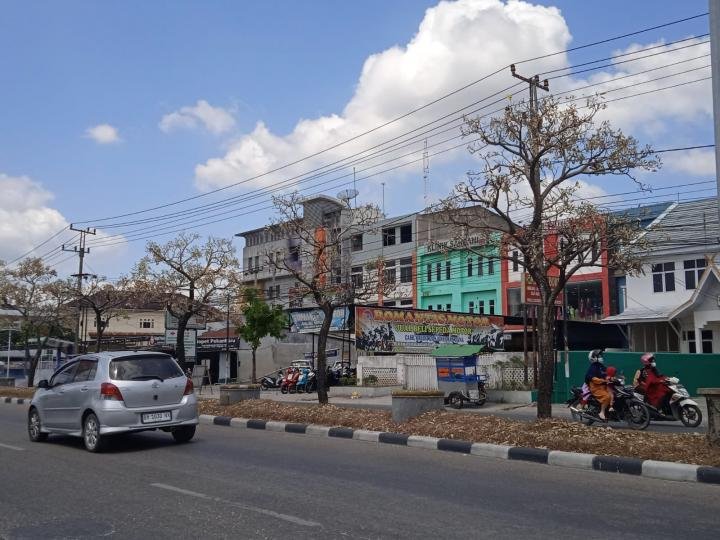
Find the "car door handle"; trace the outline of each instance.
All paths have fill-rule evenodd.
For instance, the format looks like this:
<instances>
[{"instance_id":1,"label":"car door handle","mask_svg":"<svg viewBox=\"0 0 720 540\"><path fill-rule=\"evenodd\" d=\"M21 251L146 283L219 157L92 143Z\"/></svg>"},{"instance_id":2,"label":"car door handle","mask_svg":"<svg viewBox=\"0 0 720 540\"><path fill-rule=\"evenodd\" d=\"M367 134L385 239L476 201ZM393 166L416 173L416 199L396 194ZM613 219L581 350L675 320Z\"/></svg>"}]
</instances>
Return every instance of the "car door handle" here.
<instances>
[{"instance_id":1,"label":"car door handle","mask_svg":"<svg viewBox=\"0 0 720 540\"><path fill-rule=\"evenodd\" d=\"M88 391L88 387L86 386L84 386L79 389L83 392L84 392Z\"/></svg>"}]
</instances>

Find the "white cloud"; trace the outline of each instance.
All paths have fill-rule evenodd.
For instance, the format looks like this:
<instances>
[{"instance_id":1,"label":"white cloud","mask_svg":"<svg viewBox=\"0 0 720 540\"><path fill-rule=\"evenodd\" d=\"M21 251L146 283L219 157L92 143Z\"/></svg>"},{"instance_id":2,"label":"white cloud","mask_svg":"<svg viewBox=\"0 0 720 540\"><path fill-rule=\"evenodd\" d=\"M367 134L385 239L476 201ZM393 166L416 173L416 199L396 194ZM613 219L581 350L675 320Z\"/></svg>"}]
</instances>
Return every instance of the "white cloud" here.
<instances>
[{"instance_id":1,"label":"white cloud","mask_svg":"<svg viewBox=\"0 0 720 540\"><path fill-rule=\"evenodd\" d=\"M365 61L353 96L341 113L310 119L301 119L288 135L275 134L261 121L251 133L232 142L224 156L213 158L197 166L195 172L197 186L204 190L220 187L255 175L333 145L383 123L513 61L565 49L570 41L570 34L563 18L557 8L536 6L520 1L502 2L498 0L460 0L456 2L443 2L427 10L416 34L406 46L396 46L371 56ZM273 176L268 176L253 182L255 187L273 185L277 180L348 155L378 143L516 82L508 72L488 80L438 104L349 144ZM533 69L544 70L568 65L564 54L533 63Z\"/></svg>"},{"instance_id":2,"label":"white cloud","mask_svg":"<svg viewBox=\"0 0 720 540\"><path fill-rule=\"evenodd\" d=\"M177 111L164 115L159 124L159 128L166 133L180 129L192 129L202 125L206 130L214 134L221 134L230 131L235 125L235 120L232 114L227 110L220 107L214 107L204 100L200 100L193 106L187 106L183 107Z\"/></svg>"},{"instance_id":3,"label":"white cloud","mask_svg":"<svg viewBox=\"0 0 720 540\"><path fill-rule=\"evenodd\" d=\"M715 152L711 149L695 149L682 152L674 152L663 155L664 166L673 171L700 176L715 176Z\"/></svg>"},{"instance_id":4,"label":"white cloud","mask_svg":"<svg viewBox=\"0 0 720 540\"><path fill-rule=\"evenodd\" d=\"M26 176L12 176L0 173L0 240L0 260L10 261L20 256L69 225L68 220L56 209L49 206L55 196L39 183ZM115 270L119 264L126 264L122 257L126 248L125 238L121 237L113 240L120 243L111 247L98 246L91 251L106 264L97 263L99 267L106 267ZM58 237L32 254L32 256L42 255L52 250L72 238L72 232ZM106 238L108 234L99 230L93 240ZM58 257L53 257L51 261L57 261ZM71 267L63 267L69 271Z\"/></svg>"},{"instance_id":5,"label":"white cloud","mask_svg":"<svg viewBox=\"0 0 720 540\"><path fill-rule=\"evenodd\" d=\"M92 139L99 144L110 144L120 142L121 140L119 136L117 128L109 124L100 124L86 129L85 136Z\"/></svg>"}]
</instances>

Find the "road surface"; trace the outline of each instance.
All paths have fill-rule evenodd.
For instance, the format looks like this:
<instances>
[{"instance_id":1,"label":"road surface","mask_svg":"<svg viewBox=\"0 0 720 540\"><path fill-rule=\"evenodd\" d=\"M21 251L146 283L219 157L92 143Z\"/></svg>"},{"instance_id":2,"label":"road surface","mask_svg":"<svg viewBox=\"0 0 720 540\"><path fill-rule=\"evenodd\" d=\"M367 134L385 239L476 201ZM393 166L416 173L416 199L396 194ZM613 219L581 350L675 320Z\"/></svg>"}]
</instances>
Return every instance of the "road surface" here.
<instances>
[{"instance_id":1,"label":"road surface","mask_svg":"<svg viewBox=\"0 0 720 540\"><path fill-rule=\"evenodd\" d=\"M717 538L719 486L674 482L431 451L348 440L200 425L195 441L177 446L168 434L151 432L119 438L105 454L86 453L79 439L52 436L47 443L29 443L25 430L26 406L0 405L0 538L121 538L125 539L230 538L659 538Z\"/></svg>"}]
</instances>

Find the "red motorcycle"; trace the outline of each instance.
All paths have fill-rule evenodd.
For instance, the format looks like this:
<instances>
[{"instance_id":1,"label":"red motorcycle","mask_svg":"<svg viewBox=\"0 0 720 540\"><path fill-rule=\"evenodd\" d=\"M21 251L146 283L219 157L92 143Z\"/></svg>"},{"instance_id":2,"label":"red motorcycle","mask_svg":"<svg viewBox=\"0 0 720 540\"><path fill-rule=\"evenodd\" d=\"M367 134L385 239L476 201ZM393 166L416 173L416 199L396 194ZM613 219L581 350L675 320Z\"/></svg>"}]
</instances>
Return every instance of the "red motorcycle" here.
<instances>
[{"instance_id":1,"label":"red motorcycle","mask_svg":"<svg viewBox=\"0 0 720 540\"><path fill-rule=\"evenodd\" d=\"M286 375L283 379L281 383L280 388L281 393L286 394L288 393L293 394L297 392L297 384L300 377L300 371L297 369L289 369Z\"/></svg>"}]
</instances>

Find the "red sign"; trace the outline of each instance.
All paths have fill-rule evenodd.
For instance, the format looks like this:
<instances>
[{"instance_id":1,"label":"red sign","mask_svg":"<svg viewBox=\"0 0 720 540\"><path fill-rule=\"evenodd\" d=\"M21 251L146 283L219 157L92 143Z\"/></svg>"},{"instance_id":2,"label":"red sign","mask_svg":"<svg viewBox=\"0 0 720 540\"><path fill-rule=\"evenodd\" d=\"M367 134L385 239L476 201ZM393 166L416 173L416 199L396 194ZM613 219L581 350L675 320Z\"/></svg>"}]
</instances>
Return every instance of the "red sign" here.
<instances>
[{"instance_id":1,"label":"red sign","mask_svg":"<svg viewBox=\"0 0 720 540\"><path fill-rule=\"evenodd\" d=\"M523 284L521 288L521 303L529 305L541 305L542 301L539 288L530 275L524 272L523 277ZM552 288L557 287L559 280L558 276L548 276L549 283ZM554 302L555 306L563 307L563 290L557 296Z\"/></svg>"}]
</instances>

